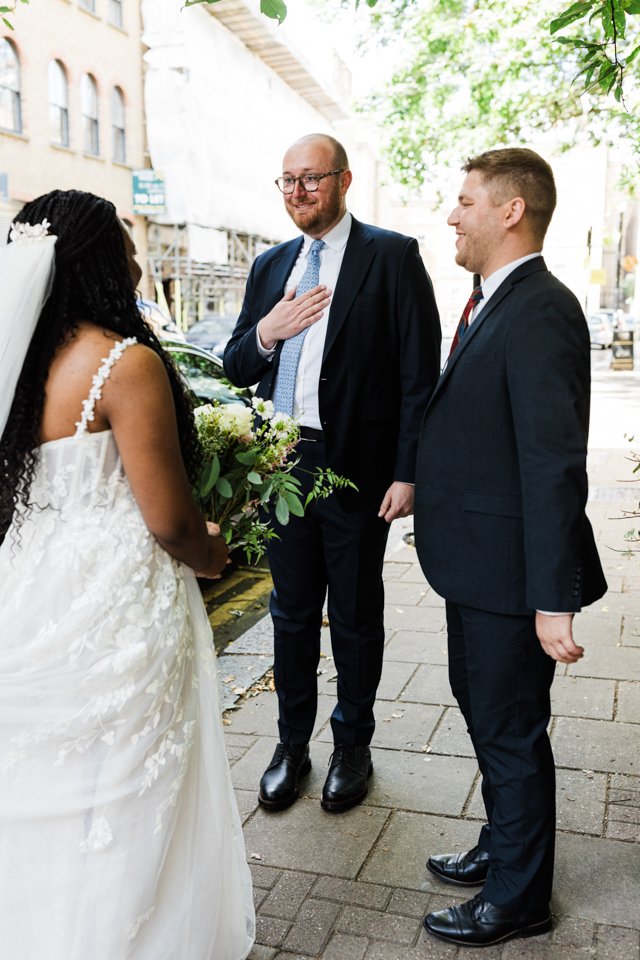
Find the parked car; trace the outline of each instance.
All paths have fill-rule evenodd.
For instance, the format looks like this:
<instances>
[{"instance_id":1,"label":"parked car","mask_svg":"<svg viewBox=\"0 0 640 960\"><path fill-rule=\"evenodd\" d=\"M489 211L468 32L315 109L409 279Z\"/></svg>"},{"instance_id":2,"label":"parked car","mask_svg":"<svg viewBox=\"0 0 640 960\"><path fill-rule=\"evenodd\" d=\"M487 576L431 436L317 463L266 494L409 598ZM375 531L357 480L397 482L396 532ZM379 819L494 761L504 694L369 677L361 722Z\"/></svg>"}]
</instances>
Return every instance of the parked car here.
<instances>
[{"instance_id":1,"label":"parked car","mask_svg":"<svg viewBox=\"0 0 640 960\"><path fill-rule=\"evenodd\" d=\"M611 347L613 336L613 326L612 321L607 313L600 313L592 314L587 317L587 323L589 332L591 347L603 349Z\"/></svg>"},{"instance_id":2,"label":"parked car","mask_svg":"<svg viewBox=\"0 0 640 960\"><path fill-rule=\"evenodd\" d=\"M233 316L214 314L205 314L201 320L197 322L187 331L186 338L188 342L208 350L220 357L235 327L237 317Z\"/></svg>"},{"instance_id":3,"label":"parked car","mask_svg":"<svg viewBox=\"0 0 640 960\"><path fill-rule=\"evenodd\" d=\"M251 404L252 393L249 389L235 387L225 376L221 359L205 350L193 345L174 340L163 341L163 347L167 351L182 374L192 392L201 403L214 402Z\"/></svg>"},{"instance_id":4,"label":"parked car","mask_svg":"<svg viewBox=\"0 0 640 960\"><path fill-rule=\"evenodd\" d=\"M146 321L152 328L155 334L161 339L168 338L181 341L185 340L184 334L178 328L172 319L162 309L155 301L139 298L137 302L138 307L142 315Z\"/></svg>"}]
</instances>

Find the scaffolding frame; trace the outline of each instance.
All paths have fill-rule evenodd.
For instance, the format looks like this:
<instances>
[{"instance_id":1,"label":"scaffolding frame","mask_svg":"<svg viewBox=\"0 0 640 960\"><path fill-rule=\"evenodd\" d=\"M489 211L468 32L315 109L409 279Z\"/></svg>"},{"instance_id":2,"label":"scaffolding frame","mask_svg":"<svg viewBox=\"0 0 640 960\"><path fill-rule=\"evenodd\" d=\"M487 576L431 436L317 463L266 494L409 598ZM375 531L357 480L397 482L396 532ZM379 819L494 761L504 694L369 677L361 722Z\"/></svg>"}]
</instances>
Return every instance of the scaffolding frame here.
<instances>
[{"instance_id":1,"label":"scaffolding frame","mask_svg":"<svg viewBox=\"0 0 640 960\"><path fill-rule=\"evenodd\" d=\"M220 263L196 261L190 256L187 224L162 224L149 222L148 227L148 245L147 256L149 275L155 286L161 285L172 315L180 328L186 330L206 314L239 315L246 283L251 266L257 255L279 242L257 235L244 233L233 229L226 229L228 262Z\"/></svg>"}]
</instances>

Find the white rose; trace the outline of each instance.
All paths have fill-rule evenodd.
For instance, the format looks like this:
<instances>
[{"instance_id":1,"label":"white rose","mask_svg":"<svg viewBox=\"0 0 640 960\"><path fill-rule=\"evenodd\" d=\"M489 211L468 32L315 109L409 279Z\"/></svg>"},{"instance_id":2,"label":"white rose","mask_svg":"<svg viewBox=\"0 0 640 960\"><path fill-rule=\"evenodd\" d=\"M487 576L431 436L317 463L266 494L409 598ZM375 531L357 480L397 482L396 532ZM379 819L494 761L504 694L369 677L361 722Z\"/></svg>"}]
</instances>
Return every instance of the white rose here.
<instances>
[{"instance_id":1,"label":"white rose","mask_svg":"<svg viewBox=\"0 0 640 960\"><path fill-rule=\"evenodd\" d=\"M253 427L253 413L250 407L240 404L226 404L220 409L221 423L222 428L239 437L250 435Z\"/></svg>"}]
</instances>

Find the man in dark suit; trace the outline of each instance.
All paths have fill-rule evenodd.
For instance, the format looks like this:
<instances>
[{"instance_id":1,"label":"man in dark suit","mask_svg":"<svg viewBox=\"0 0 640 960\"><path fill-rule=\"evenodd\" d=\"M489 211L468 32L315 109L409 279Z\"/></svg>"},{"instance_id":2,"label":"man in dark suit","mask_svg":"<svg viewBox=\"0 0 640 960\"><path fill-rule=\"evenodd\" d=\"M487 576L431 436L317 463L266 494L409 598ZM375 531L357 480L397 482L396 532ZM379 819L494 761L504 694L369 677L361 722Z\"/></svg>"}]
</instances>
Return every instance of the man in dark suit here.
<instances>
[{"instance_id":1,"label":"man in dark suit","mask_svg":"<svg viewBox=\"0 0 640 960\"><path fill-rule=\"evenodd\" d=\"M357 222L346 210L346 194L352 180L344 147L327 135L309 135L294 143L285 155L282 176L275 181L283 193L286 210L304 235L261 254L253 264L237 326L224 354L227 376L239 386L259 382L258 396L274 399L276 409L294 415L301 425L297 474L308 490L311 470L326 466L354 481L358 492L344 490L311 504L303 518L293 517L285 527L273 521L280 539L269 542L268 555L274 586L270 606L274 627L275 684L279 700L280 742L260 782L259 801L267 809L281 809L297 799L299 778L311 768L309 745L317 710L317 673L323 604L327 593L333 655L337 671L337 704L331 718L335 746L322 796L324 810L344 811L364 798L372 768L369 746L374 729L373 705L381 673L384 640L382 566L390 521L412 513L417 436L422 414L439 373L440 326L432 289L414 239Z\"/></svg>"},{"instance_id":2,"label":"man in dark suit","mask_svg":"<svg viewBox=\"0 0 640 960\"><path fill-rule=\"evenodd\" d=\"M484 884L482 892L466 903L426 916L425 929L440 939L460 944L488 945L519 936L532 936L548 930L554 856L555 802L554 762L547 732L555 662L574 663L584 654L571 635L574 613L603 595L606 585L585 509L587 494L586 456L590 397L590 343L584 315L574 295L547 270L540 251L557 200L552 170L540 156L527 149L492 150L468 161L458 204L447 222L456 229L456 262L483 278L454 342L454 347L426 411L421 431L416 480L415 527L418 555L428 581L446 600L450 682L470 732L481 773L487 823L481 828L478 845L465 854L432 855L426 866L441 880L464 887Z\"/></svg>"}]
</instances>

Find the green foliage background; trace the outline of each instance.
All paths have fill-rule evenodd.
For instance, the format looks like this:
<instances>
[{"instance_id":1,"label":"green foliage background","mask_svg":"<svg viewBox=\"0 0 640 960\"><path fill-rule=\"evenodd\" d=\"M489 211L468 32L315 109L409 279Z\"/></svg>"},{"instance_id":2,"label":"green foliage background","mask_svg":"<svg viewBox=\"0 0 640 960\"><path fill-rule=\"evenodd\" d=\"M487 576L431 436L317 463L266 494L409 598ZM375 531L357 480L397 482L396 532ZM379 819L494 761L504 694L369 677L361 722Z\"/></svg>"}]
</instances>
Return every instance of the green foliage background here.
<instances>
[{"instance_id":1,"label":"green foliage background","mask_svg":"<svg viewBox=\"0 0 640 960\"><path fill-rule=\"evenodd\" d=\"M369 43L387 44L402 35L404 61L391 80L365 107L382 122L388 155L394 177L407 186L418 187L431 178L434 165L460 163L462 158L492 147L534 140L539 134L553 129L555 138L566 147L581 142L616 144L624 156L628 186L634 184L640 147L640 109L637 72L640 37L640 0L627 0L624 23L616 9L626 0L584 0L564 9L556 0L427 0L380 0L373 17L375 32Z\"/></svg>"}]
</instances>

